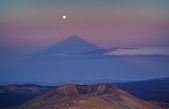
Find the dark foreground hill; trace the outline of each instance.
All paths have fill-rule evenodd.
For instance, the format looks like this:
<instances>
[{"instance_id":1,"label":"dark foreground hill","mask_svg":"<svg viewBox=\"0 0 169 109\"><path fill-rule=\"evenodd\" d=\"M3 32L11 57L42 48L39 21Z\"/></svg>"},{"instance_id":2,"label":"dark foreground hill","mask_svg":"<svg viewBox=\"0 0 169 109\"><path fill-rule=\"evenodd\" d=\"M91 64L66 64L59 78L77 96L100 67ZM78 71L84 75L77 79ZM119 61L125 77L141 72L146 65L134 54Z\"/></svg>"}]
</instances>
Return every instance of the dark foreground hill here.
<instances>
[{"instance_id":1,"label":"dark foreground hill","mask_svg":"<svg viewBox=\"0 0 169 109\"><path fill-rule=\"evenodd\" d=\"M127 82L112 84L115 86L126 91L131 94L137 97L147 101L153 101L164 102L169 103L169 78L158 78L160 79L155 79L140 81L131 82Z\"/></svg>"},{"instance_id":2,"label":"dark foreground hill","mask_svg":"<svg viewBox=\"0 0 169 109\"><path fill-rule=\"evenodd\" d=\"M147 102L135 97L124 91L115 87L112 87L112 85L103 83L102 83L95 85L91 86L83 85L74 85L76 84L65 85L55 88L28 102L16 108L19 109L163 109L157 105Z\"/></svg>"},{"instance_id":3,"label":"dark foreground hill","mask_svg":"<svg viewBox=\"0 0 169 109\"><path fill-rule=\"evenodd\" d=\"M19 105L20 105L44 93L53 87L49 86L45 86L30 84L25 84L21 85L11 84L12 85L0 86L0 109L3 108Z\"/></svg>"}]
</instances>

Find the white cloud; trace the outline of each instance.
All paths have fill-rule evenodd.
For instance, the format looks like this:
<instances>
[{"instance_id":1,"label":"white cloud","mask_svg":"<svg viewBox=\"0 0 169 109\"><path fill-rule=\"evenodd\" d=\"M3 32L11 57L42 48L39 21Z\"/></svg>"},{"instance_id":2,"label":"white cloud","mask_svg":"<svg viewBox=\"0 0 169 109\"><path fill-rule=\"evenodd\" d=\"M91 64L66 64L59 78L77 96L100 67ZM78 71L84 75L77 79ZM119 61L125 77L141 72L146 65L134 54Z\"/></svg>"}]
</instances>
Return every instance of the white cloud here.
<instances>
[{"instance_id":1,"label":"white cloud","mask_svg":"<svg viewBox=\"0 0 169 109\"><path fill-rule=\"evenodd\" d=\"M169 55L169 47L160 47L158 48L144 48L130 49L117 49L113 51L105 53L104 55Z\"/></svg>"}]
</instances>

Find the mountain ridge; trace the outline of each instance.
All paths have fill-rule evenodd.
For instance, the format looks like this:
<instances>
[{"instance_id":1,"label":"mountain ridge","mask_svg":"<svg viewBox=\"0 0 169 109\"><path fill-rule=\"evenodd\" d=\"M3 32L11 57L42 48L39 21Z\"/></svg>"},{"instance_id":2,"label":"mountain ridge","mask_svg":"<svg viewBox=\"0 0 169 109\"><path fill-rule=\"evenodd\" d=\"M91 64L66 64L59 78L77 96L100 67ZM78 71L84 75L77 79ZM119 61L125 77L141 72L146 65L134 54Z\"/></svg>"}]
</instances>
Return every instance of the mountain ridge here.
<instances>
[{"instance_id":1,"label":"mountain ridge","mask_svg":"<svg viewBox=\"0 0 169 109\"><path fill-rule=\"evenodd\" d=\"M119 82L118 84L117 82L113 83L112 81L108 82L105 81L93 82L89 84L84 82L65 82L64 84L75 84L79 84L83 86L84 91L79 92L81 93L85 93L88 88L85 87L89 85L91 86L98 83L110 83L114 86L119 88L141 99L148 101L153 101L156 103L160 103L160 105L166 103L168 104L165 106L161 105L166 108L169 107L168 102L169 104L169 93L167 93L168 88L168 84L169 78L157 78L156 79L137 81ZM7 107L13 107L17 105L20 105L42 94L47 91L55 88L59 86L66 86L62 84L53 86L49 86L49 83L48 86L43 85L29 84L22 84L16 85L18 84L11 84L11 85L7 84L9 85L4 85L0 86L0 108ZM14 90L9 90L12 85L13 89ZM39 89L35 91L34 90L34 89ZM14 99L17 97L17 100Z\"/></svg>"},{"instance_id":2,"label":"mountain ridge","mask_svg":"<svg viewBox=\"0 0 169 109\"><path fill-rule=\"evenodd\" d=\"M159 106L142 100L133 96L126 92L122 90L112 86L111 84L103 83L98 83L98 84L90 86L88 85L83 85L73 84L63 85L53 89L38 97L16 108L17 109L40 109L38 108L45 109L55 109L53 108L60 109L137 109L164 109Z\"/></svg>"}]
</instances>

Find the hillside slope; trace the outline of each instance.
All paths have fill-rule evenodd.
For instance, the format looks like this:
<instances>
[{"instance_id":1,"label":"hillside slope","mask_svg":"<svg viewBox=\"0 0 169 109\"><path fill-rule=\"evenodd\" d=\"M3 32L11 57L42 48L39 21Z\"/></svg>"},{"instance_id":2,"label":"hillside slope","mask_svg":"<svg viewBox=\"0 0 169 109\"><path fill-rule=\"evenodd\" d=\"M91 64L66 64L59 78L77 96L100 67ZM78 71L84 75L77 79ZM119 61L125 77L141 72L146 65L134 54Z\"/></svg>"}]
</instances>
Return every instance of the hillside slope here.
<instances>
[{"instance_id":1,"label":"hillside slope","mask_svg":"<svg viewBox=\"0 0 169 109\"><path fill-rule=\"evenodd\" d=\"M154 104L144 101L133 96L122 90L111 86L110 84L101 83L93 86L81 85L69 84L71 85L64 85L57 88L53 89L38 97L26 103L21 106L17 107L17 109L162 109L162 108Z\"/></svg>"}]
</instances>

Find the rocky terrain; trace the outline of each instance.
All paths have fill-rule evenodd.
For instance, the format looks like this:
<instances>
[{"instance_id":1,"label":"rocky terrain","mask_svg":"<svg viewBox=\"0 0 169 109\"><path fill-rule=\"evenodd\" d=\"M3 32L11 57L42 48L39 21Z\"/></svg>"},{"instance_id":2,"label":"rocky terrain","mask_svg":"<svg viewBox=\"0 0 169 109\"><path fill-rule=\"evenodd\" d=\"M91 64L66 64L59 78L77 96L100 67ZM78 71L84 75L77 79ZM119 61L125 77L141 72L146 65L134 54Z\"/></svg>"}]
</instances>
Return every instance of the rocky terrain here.
<instances>
[{"instance_id":1,"label":"rocky terrain","mask_svg":"<svg viewBox=\"0 0 169 109\"><path fill-rule=\"evenodd\" d=\"M159 106L159 105L148 102L135 97L126 92L122 90L112 86L113 85L102 83L101 83L94 85L90 86L86 85L78 85L74 84L64 85L58 87L50 90L40 96L33 99L34 100L29 101L22 105L17 107L17 109L164 109Z\"/></svg>"}]
</instances>

